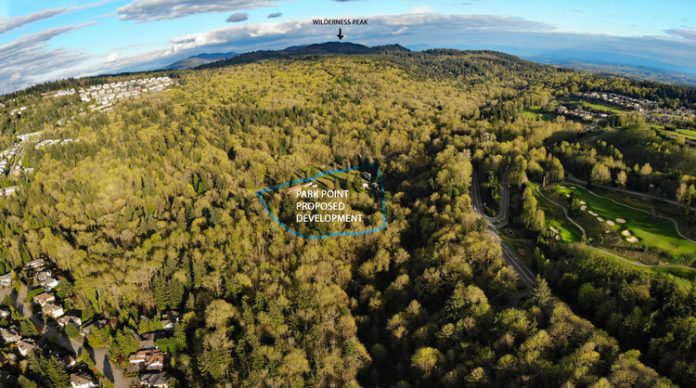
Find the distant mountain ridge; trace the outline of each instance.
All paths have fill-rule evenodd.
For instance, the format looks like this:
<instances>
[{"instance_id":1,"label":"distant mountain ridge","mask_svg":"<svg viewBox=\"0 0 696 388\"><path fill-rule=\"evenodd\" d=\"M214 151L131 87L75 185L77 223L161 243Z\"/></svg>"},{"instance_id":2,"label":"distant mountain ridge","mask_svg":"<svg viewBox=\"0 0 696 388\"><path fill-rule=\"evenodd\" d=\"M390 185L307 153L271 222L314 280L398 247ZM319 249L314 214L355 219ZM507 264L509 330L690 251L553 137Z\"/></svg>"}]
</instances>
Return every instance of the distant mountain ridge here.
<instances>
[{"instance_id":1,"label":"distant mountain ridge","mask_svg":"<svg viewBox=\"0 0 696 388\"><path fill-rule=\"evenodd\" d=\"M217 61L231 58L239 55L239 53L233 52L227 52L225 53L204 53L192 56L178 61L171 64L166 67L167 70L173 70L194 68L209 63Z\"/></svg>"},{"instance_id":2,"label":"distant mountain ridge","mask_svg":"<svg viewBox=\"0 0 696 388\"><path fill-rule=\"evenodd\" d=\"M253 62L270 59L281 59L296 58L315 55L332 55L341 54L345 55L368 54L394 52L410 52L410 50L400 45L396 44L377 46L371 47L359 44L347 42L327 42L325 43L314 44L299 46L293 46L280 50L265 50L255 51L237 55L233 57L220 60L200 65L196 67L197 69L206 68L212 68Z\"/></svg>"}]
</instances>

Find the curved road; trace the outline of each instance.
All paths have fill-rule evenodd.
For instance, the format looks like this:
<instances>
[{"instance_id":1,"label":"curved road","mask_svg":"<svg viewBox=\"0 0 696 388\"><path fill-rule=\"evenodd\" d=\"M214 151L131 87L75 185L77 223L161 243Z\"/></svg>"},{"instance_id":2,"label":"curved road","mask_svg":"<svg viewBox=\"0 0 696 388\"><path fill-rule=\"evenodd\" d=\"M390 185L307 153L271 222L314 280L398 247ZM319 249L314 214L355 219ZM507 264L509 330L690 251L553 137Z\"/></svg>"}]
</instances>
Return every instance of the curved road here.
<instances>
[{"instance_id":1,"label":"curved road","mask_svg":"<svg viewBox=\"0 0 696 388\"><path fill-rule=\"evenodd\" d=\"M535 276L533 272L526 267L522 261L507 245L500 237L498 233L498 229L493 222L495 218L486 216L484 212L477 179L475 173L472 176L471 192L472 204L475 211L481 215L486 219L489 231L500 243L505 261L517 272L521 279L529 288L533 287L535 280ZM507 205L504 214L505 212L505 217L504 222L507 223ZM509 193L504 196L509 198ZM501 209L501 213L503 213L502 208Z\"/></svg>"}]
</instances>

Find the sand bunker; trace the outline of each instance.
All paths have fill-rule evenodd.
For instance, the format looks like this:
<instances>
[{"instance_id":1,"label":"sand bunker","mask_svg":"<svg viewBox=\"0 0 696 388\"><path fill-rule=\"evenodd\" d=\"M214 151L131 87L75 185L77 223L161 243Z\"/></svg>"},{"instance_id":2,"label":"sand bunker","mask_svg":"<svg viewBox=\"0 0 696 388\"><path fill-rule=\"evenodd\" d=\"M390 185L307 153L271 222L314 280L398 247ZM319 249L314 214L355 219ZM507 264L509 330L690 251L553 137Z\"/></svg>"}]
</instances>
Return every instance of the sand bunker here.
<instances>
[{"instance_id":1,"label":"sand bunker","mask_svg":"<svg viewBox=\"0 0 696 388\"><path fill-rule=\"evenodd\" d=\"M618 218L617 217L616 222L620 224L625 224L626 222L626 220L622 218Z\"/></svg>"},{"instance_id":2,"label":"sand bunker","mask_svg":"<svg viewBox=\"0 0 696 388\"><path fill-rule=\"evenodd\" d=\"M639 239L634 236L632 236L627 238L626 237L626 242L627 241L631 243L636 243L640 241Z\"/></svg>"},{"instance_id":3,"label":"sand bunker","mask_svg":"<svg viewBox=\"0 0 696 388\"><path fill-rule=\"evenodd\" d=\"M628 237L632 235L633 234L629 231L631 230L626 229L621 232L621 235Z\"/></svg>"},{"instance_id":4,"label":"sand bunker","mask_svg":"<svg viewBox=\"0 0 696 388\"><path fill-rule=\"evenodd\" d=\"M587 206L585 205L584 205L580 207L581 211L585 211L587 210Z\"/></svg>"},{"instance_id":5,"label":"sand bunker","mask_svg":"<svg viewBox=\"0 0 696 388\"><path fill-rule=\"evenodd\" d=\"M598 219L596 220L602 223L605 221L603 218L599 217L595 218Z\"/></svg>"},{"instance_id":6,"label":"sand bunker","mask_svg":"<svg viewBox=\"0 0 696 388\"><path fill-rule=\"evenodd\" d=\"M607 220L606 223L611 226L614 226L615 224L615 222L611 220Z\"/></svg>"}]
</instances>

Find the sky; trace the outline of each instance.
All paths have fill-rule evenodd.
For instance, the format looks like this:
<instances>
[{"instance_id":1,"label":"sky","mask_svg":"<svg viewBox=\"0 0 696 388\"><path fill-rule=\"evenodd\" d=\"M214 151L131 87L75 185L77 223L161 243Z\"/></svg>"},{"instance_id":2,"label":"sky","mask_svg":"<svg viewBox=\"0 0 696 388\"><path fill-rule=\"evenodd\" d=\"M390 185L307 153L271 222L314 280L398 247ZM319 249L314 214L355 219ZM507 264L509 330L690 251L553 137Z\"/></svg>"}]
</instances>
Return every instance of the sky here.
<instances>
[{"instance_id":1,"label":"sky","mask_svg":"<svg viewBox=\"0 0 696 388\"><path fill-rule=\"evenodd\" d=\"M0 93L6 93L39 83L62 78L161 68L180 59L205 52L242 52L337 40L337 26L312 25L313 18L368 18L368 26L342 26L345 41L373 45L397 43L415 50L433 48L492 49L539 61L559 64L581 62L600 64L637 66L671 72L696 75L696 4L694 0L600 0L567 1L559 0L472 0L468 1L364 0L113 0L87 1L62 0L0 0Z\"/></svg>"}]
</instances>

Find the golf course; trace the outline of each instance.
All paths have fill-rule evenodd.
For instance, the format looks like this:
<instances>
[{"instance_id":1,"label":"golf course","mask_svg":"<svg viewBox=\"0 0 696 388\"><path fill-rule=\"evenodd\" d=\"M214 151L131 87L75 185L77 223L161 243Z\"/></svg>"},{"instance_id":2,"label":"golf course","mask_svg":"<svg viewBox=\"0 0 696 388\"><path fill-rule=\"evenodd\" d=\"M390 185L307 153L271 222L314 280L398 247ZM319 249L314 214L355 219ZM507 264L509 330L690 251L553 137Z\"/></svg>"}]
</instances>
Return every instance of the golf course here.
<instances>
[{"instance_id":1,"label":"golf course","mask_svg":"<svg viewBox=\"0 0 696 388\"><path fill-rule=\"evenodd\" d=\"M581 210L591 217L580 217L585 220L589 220L605 225L619 233L628 244L642 245L663 252L681 264L690 265L696 260L696 242L680 234L672 220L651 214L641 209L635 208L612 199L598 195L581 186L566 183L554 186L551 193L557 198L566 198L565 204L568 204L569 197L576 198L582 206Z\"/></svg>"}]
</instances>

